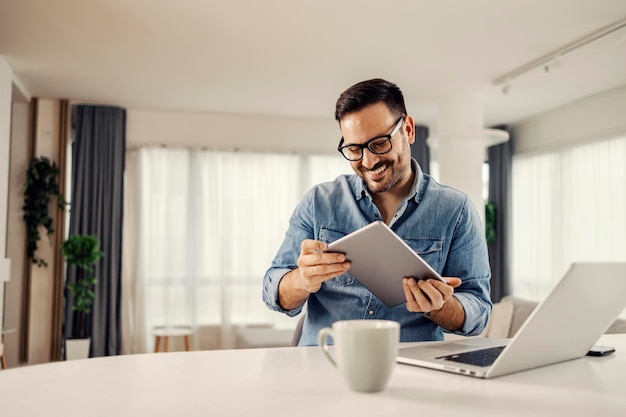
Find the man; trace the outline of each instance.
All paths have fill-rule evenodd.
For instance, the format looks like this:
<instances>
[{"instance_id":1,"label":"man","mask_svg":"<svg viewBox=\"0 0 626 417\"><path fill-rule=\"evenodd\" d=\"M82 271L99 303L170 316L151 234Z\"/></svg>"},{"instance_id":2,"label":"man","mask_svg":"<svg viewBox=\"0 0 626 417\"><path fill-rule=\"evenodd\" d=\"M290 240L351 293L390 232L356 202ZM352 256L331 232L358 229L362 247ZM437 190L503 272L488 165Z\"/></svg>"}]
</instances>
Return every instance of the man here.
<instances>
[{"instance_id":1,"label":"man","mask_svg":"<svg viewBox=\"0 0 626 417\"><path fill-rule=\"evenodd\" d=\"M299 314L306 304L306 317L299 342L300 346L317 344L317 335L320 329L331 325L334 321L348 319L385 319L398 321L401 325L401 341L442 340L444 331L464 335L476 335L483 331L491 312L490 289L490 268L482 224L468 197L460 192L439 184L423 172L411 155L410 146L414 141L414 120L407 114L402 93L396 85L380 78L357 83L341 94L336 104L335 117L343 134L338 149L350 163L356 175L343 175L333 181L314 186L294 210L285 239L264 278L263 299L269 308L293 316ZM391 308L387 307L349 274L350 264L343 254L324 252L327 244L376 220L383 220L414 250L445 278L446 284L435 280L419 281L405 276L402 283L407 303Z\"/></svg>"}]
</instances>

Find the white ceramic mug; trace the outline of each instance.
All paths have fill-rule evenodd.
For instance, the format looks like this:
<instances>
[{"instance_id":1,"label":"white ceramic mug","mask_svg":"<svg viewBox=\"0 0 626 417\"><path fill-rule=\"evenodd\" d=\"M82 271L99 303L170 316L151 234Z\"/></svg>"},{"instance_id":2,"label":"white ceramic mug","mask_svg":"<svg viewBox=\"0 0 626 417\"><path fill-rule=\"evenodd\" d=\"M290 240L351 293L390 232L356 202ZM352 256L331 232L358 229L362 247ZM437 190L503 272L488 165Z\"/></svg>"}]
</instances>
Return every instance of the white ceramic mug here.
<instances>
[{"instance_id":1,"label":"white ceramic mug","mask_svg":"<svg viewBox=\"0 0 626 417\"><path fill-rule=\"evenodd\" d=\"M318 342L327 358L338 370L352 390L360 392L378 392L384 390L388 382L396 362L400 332L400 326L398 322L386 320L345 320L335 322L329 327L321 329L318 335ZM333 339L334 345L331 355L328 343L328 338Z\"/></svg>"}]
</instances>

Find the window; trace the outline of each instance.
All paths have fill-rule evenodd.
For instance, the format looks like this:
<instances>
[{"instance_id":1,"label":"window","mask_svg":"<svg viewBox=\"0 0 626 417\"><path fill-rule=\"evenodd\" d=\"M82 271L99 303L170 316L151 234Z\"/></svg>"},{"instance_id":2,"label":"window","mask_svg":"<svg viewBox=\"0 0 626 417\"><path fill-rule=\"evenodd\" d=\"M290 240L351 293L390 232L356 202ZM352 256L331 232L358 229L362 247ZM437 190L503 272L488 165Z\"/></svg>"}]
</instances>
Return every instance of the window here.
<instances>
[{"instance_id":1,"label":"window","mask_svg":"<svg viewBox=\"0 0 626 417\"><path fill-rule=\"evenodd\" d=\"M307 156L179 149L145 148L139 153L140 199L140 271L144 281L146 322L147 329L157 325L213 325L223 327L235 325L271 324L277 327L294 327L297 320L269 310L262 301L262 279L282 241L293 209L307 190L314 184L334 179L339 174L352 172L349 164L340 155L324 156Z\"/></svg>"},{"instance_id":2,"label":"window","mask_svg":"<svg viewBox=\"0 0 626 417\"><path fill-rule=\"evenodd\" d=\"M512 278L513 294L532 300L542 300L573 262L592 261L626 261L626 167L626 138L619 138L565 149L555 152L536 155L518 155L513 158L512 177Z\"/></svg>"}]
</instances>

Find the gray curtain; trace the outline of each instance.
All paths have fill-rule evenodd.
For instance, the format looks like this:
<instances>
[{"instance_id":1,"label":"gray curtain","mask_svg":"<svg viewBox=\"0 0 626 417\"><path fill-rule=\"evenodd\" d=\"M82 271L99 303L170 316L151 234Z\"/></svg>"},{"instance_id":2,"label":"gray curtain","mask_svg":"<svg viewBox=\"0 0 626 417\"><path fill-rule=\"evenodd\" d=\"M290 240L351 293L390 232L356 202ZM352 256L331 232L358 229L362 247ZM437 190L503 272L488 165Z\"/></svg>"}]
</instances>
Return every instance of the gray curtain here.
<instances>
[{"instance_id":1,"label":"gray curtain","mask_svg":"<svg viewBox=\"0 0 626 417\"><path fill-rule=\"evenodd\" d=\"M488 249L492 275L491 288L491 297L493 302L498 302L503 297L510 294L510 261L509 257L511 194L511 170L514 139L511 131L505 126L497 126L494 128L508 131L510 136L509 141L488 148L489 178L489 201L495 205L495 242L488 244Z\"/></svg>"},{"instance_id":2,"label":"gray curtain","mask_svg":"<svg viewBox=\"0 0 626 417\"><path fill-rule=\"evenodd\" d=\"M429 166L430 160L429 148L426 143L429 133L428 127L419 125L415 125L415 142L411 146L411 153L412 157L416 159L424 173L429 174L430 172Z\"/></svg>"},{"instance_id":3,"label":"gray curtain","mask_svg":"<svg viewBox=\"0 0 626 417\"><path fill-rule=\"evenodd\" d=\"M95 290L96 297L92 312L87 318L87 333L91 338L91 357L115 355L120 353L121 337L120 326L121 322L120 313L123 193L123 181L126 141L126 110L121 108L83 105L72 106L72 123L74 138L72 149L72 184L69 233L74 234L90 234L98 237L103 256L95 268L97 282ZM69 339L77 334L76 321L70 302L66 302L65 311L64 336ZM76 272L72 267L67 274L67 282L76 282ZM66 298L73 296L66 289Z\"/></svg>"}]
</instances>

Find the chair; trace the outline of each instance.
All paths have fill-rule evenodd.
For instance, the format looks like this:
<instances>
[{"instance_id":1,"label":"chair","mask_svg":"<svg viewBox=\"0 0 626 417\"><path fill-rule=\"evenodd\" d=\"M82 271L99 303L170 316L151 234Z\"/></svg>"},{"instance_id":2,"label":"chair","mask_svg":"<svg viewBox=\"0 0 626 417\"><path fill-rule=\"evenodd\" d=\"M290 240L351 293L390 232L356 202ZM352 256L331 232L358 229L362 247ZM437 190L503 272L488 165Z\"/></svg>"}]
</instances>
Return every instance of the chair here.
<instances>
[{"instance_id":1,"label":"chair","mask_svg":"<svg viewBox=\"0 0 626 417\"><path fill-rule=\"evenodd\" d=\"M295 329L294 330L291 343L291 346L298 346L299 341L301 336L303 324L306 317L307 316L303 314L298 321Z\"/></svg>"}]
</instances>

